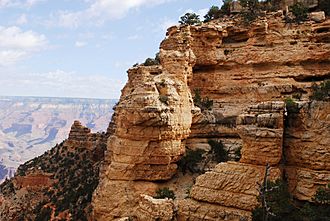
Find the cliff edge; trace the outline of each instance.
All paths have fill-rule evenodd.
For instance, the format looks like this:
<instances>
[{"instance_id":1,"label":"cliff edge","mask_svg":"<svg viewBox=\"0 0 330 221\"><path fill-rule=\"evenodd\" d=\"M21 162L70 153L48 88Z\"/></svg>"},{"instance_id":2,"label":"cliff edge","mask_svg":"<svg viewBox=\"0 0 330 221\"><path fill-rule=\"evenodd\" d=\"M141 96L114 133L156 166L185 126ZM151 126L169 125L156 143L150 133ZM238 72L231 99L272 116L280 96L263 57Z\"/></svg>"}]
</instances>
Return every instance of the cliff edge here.
<instances>
[{"instance_id":1,"label":"cliff edge","mask_svg":"<svg viewBox=\"0 0 330 221\"><path fill-rule=\"evenodd\" d=\"M174 218L178 220L251 220L251 211L260 204L257 199L259 186L263 181L268 164L268 179L275 180L281 178L288 181L289 189L296 199L311 201L318 188L330 183L329 154L330 103L326 101L310 101L313 83L330 79L330 19L320 22L307 21L301 24L287 24L279 13L272 13L256 21L250 26L243 25L234 20L223 22L214 22L193 26L182 25L169 28L165 39L160 46L160 65L134 67L128 71L129 80L122 92L113 122L116 128L113 135L109 137L107 149L106 162L103 166L100 183L93 196L94 220L111 220L124 217L134 218L138 220L170 220ZM176 163L187 150L203 149L209 151L207 143L210 139L221 141L229 152L241 151L240 161L222 163L189 183L192 187L189 196L181 194L174 200L165 201L147 198L154 195L158 189L168 185L178 193L188 186L180 185L181 178L185 176L178 172ZM214 102L212 108L199 108L193 104L194 91ZM293 116L288 107L288 100L293 98L297 108Z\"/></svg>"}]
</instances>

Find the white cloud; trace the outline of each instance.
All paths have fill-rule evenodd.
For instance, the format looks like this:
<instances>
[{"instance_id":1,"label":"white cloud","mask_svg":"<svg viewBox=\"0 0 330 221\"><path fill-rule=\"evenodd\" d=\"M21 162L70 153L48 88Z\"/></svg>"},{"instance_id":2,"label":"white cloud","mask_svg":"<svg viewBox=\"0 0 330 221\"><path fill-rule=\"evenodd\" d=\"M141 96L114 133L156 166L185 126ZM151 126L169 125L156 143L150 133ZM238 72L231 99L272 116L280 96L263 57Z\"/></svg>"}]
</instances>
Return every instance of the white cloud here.
<instances>
[{"instance_id":1,"label":"white cloud","mask_svg":"<svg viewBox=\"0 0 330 221\"><path fill-rule=\"evenodd\" d=\"M3 87L0 87L0 94L7 94L8 92L13 92L18 95L46 96L57 97L73 97L96 98L119 98L120 89L123 87L124 81L114 80L109 77L97 74L87 75L83 75L73 72L68 72L61 70L57 70L52 72L43 73L5 74L0 74L0 83Z\"/></svg>"},{"instance_id":2,"label":"white cloud","mask_svg":"<svg viewBox=\"0 0 330 221\"><path fill-rule=\"evenodd\" d=\"M23 25L27 23L28 21L26 14L23 14L21 15L17 18L16 23L18 25Z\"/></svg>"},{"instance_id":3,"label":"white cloud","mask_svg":"<svg viewBox=\"0 0 330 221\"><path fill-rule=\"evenodd\" d=\"M56 14L52 16L51 21L47 22L51 25L58 25L64 27L68 27L75 28L83 24L89 23L96 25L102 25L105 21L113 19L118 19L122 18L131 10L136 9L143 6L151 6L161 4L172 0L96 0L94 1L87 1L88 6L85 10L73 12L69 11L61 11Z\"/></svg>"},{"instance_id":4,"label":"white cloud","mask_svg":"<svg viewBox=\"0 0 330 221\"><path fill-rule=\"evenodd\" d=\"M204 9L200 9L196 11L192 10L194 9L189 9L184 12L185 13L195 13L200 16L200 20L201 19L205 16L203 15L206 15L209 10L208 8L202 8Z\"/></svg>"},{"instance_id":5,"label":"white cloud","mask_svg":"<svg viewBox=\"0 0 330 221\"><path fill-rule=\"evenodd\" d=\"M46 47L47 43L46 36L38 34L32 31L23 31L19 28L15 26L8 27L4 27L0 26L0 65L2 66L9 65L13 64L27 56Z\"/></svg>"},{"instance_id":6,"label":"white cloud","mask_svg":"<svg viewBox=\"0 0 330 221\"><path fill-rule=\"evenodd\" d=\"M76 41L75 44L75 46L79 48L83 47L87 45L87 42L80 41Z\"/></svg>"},{"instance_id":7,"label":"white cloud","mask_svg":"<svg viewBox=\"0 0 330 221\"><path fill-rule=\"evenodd\" d=\"M15 63L19 60L20 60L26 56L26 52L25 52L21 50L0 50L0 66L4 66L11 65Z\"/></svg>"},{"instance_id":8,"label":"white cloud","mask_svg":"<svg viewBox=\"0 0 330 221\"><path fill-rule=\"evenodd\" d=\"M30 8L35 5L41 2L47 1L45 0L0 0L0 8L11 7L29 8Z\"/></svg>"}]
</instances>

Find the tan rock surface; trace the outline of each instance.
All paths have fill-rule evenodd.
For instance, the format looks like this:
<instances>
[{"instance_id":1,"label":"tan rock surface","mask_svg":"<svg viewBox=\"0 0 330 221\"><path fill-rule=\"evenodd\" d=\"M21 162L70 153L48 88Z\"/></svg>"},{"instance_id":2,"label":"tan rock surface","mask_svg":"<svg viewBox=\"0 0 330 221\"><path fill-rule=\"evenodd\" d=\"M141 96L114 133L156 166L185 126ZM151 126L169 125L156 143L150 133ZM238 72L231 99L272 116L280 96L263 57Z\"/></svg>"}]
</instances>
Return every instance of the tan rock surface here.
<instances>
[{"instance_id":1,"label":"tan rock surface","mask_svg":"<svg viewBox=\"0 0 330 221\"><path fill-rule=\"evenodd\" d=\"M221 206L213 204L201 202L189 199L179 200L178 217L178 221L199 221L203 220L208 221L237 221L242 220L251 221L251 212L243 210L233 209L229 207Z\"/></svg>"},{"instance_id":2,"label":"tan rock surface","mask_svg":"<svg viewBox=\"0 0 330 221\"><path fill-rule=\"evenodd\" d=\"M316 192L319 187L323 187L330 183L330 171L328 170L322 170L320 171L303 168L297 167L286 167L285 169L288 180L290 194L291 192L295 198L296 197L297 199L302 200L313 201L313 198Z\"/></svg>"},{"instance_id":3,"label":"tan rock surface","mask_svg":"<svg viewBox=\"0 0 330 221\"><path fill-rule=\"evenodd\" d=\"M163 221L169 221L173 220L174 216L174 204L173 200L169 199L154 199L154 198L147 195L141 195L140 198L139 202L139 206L137 210L137 219L139 220L152 221L156 220Z\"/></svg>"},{"instance_id":4,"label":"tan rock surface","mask_svg":"<svg viewBox=\"0 0 330 221\"><path fill-rule=\"evenodd\" d=\"M196 182L191 191L191 197L196 200L217 204L228 207L251 211L258 205L257 199L259 184L262 184L265 173L265 166L258 166L234 162L219 163L215 168L215 169L196 178ZM270 171L270 179L275 180L281 177L281 171L277 168L272 168Z\"/></svg>"},{"instance_id":5,"label":"tan rock surface","mask_svg":"<svg viewBox=\"0 0 330 221\"><path fill-rule=\"evenodd\" d=\"M114 121L115 127L114 134L108 139L108 148L111 154L107 155L109 164L104 166L102 178L99 187L94 195L94 212L96 220L105 220L111 217L130 215L130 211L135 211L140 197L120 198L121 206L119 211L117 206L106 202L115 195L119 197L124 195L137 196L143 193L149 194L138 189L128 188L123 191L123 186L128 185L137 180L153 181L170 179L176 172L177 167L176 163L185 150L184 145L181 141L189 136L192 119L191 109L193 105L191 95L187 83L188 77L191 73L191 65L194 61L194 56L188 51L181 52L180 48L168 50L161 50L160 56L163 66L141 66L128 70L129 80L122 92L120 101L116 108ZM145 185L154 186L153 182ZM111 182L112 188L107 188ZM123 183L118 185L118 181ZM123 193L118 196L118 192Z\"/></svg>"},{"instance_id":6,"label":"tan rock surface","mask_svg":"<svg viewBox=\"0 0 330 221\"><path fill-rule=\"evenodd\" d=\"M317 170L330 170L330 136L329 138L330 130L330 102L319 102L315 101L311 103L303 103L301 108L298 114L289 119L287 128L285 134L286 138L284 143L286 160L288 165L307 168Z\"/></svg>"},{"instance_id":7,"label":"tan rock surface","mask_svg":"<svg viewBox=\"0 0 330 221\"><path fill-rule=\"evenodd\" d=\"M312 201L317 189L324 186L330 182L330 136L330 102L325 102L316 101L309 103L302 103L299 112L289 118L288 125L285 135L286 137L284 144L285 149L286 163L288 165L285 169L288 178L290 191L297 199Z\"/></svg>"},{"instance_id":8,"label":"tan rock surface","mask_svg":"<svg viewBox=\"0 0 330 221\"><path fill-rule=\"evenodd\" d=\"M258 185L262 181L267 163L272 165L272 179L283 177L278 165L283 162L283 147L288 148L285 153L289 167L284 171L289 171L290 189L303 199L308 199L318 186L327 180L327 157L328 126L323 119L329 119L328 114L321 113L316 105L315 119L320 118L320 127L316 126L310 139L316 142L317 128L321 129L320 149L311 150L312 145L303 149L285 140L290 133L301 144L305 142L302 134L312 130L304 128L304 123L289 129L289 133L285 132L284 118L286 113L283 100L297 93L301 94L301 100L308 100L311 93L311 85L314 80L323 80L329 78L330 62L330 19L320 23L310 22L287 25L278 13L257 20L249 27L240 25L234 21L209 23L198 26L175 26L168 29L167 36L160 46L161 65L148 67L140 66L129 70L129 80L123 91L112 123L114 132L108 141L108 153L105 165L101 173L102 178L93 199L95 218L99 220L107 220L117 217L135 216L142 207L153 208L152 199L139 205L139 194L151 194L159 185L153 181L168 180L177 172L176 163L185 151L185 145L192 149L210 150L206 144L208 139L222 140L227 149L242 147L240 163L226 163L217 165L215 169L198 177L191 191L191 200L177 200L179 207L177 215L179 220L250 220L251 211L257 205ZM200 89L202 97L208 97L214 101L212 110L202 111L193 106L190 91ZM133 186L143 181L144 188ZM304 166L314 168L314 171L305 170ZM310 154L315 154L311 160L307 159ZM296 156L300 152L302 157Z\"/></svg>"}]
</instances>

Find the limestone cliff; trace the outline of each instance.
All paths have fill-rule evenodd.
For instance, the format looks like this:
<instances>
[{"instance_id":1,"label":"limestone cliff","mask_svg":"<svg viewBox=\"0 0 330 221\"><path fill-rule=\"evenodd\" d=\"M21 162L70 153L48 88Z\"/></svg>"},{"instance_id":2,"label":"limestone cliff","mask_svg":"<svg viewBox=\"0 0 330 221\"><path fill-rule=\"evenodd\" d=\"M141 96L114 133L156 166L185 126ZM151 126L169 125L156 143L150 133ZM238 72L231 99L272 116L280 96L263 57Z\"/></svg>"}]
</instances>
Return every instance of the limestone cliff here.
<instances>
[{"instance_id":1,"label":"limestone cliff","mask_svg":"<svg viewBox=\"0 0 330 221\"><path fill-rule=\"evenodd\" d=\"M330 78L330 19L320 23L311 21L300 24L286 24L279 13L272 13L247 27L234 20L223 22L213 22L196 26L175 26L168 29L167 37L160 45L160 65L148 67L140 65L128 71L129 80L123 91L112 122L115 126L114 133L108 140L106 159L101 172L101 181L93 196L94 220L112 220L117 218L128 217L140 220L250 220L252 210L257 206L258 186L262 181L267 163L271 166L269 179L287 178L291 193L299 200L311 200L317 188L330 182L329 163L329 102L309 102L312 83ZM177 200L163 202L151 199L144 195L154 196L156 188L171 186L178 193L187 187L180 184L181 175L177 171L176 161L185 153L185 149L209 148L206 142L210 139L221 140L227 149L232 151L241 150L241 162L230 162L218 164L213 170L198 177L191 190L189 199L184 199L184 194L178 195ZM202 95L213 100L213 110L201 110L193 105L191 92L198 88ZM297 97L298 108L294 118L289 118L284 100L288 97ZM165 216L161 211L167 211Z\"/></svg>"}]
</instances>

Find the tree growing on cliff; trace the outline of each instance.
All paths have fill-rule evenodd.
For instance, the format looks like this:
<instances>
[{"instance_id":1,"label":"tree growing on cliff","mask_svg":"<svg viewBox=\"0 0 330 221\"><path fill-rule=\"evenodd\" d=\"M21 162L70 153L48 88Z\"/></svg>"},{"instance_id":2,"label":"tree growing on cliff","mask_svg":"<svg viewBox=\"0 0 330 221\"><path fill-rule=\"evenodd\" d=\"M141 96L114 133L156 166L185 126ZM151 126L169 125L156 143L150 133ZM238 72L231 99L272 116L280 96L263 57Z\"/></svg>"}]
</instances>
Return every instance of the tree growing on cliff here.
<instances>
[{"instance_id":1,"label":"tree growing on cliff","mask_svg":"<svg viewBox=\"0 0 330 221\"><path fill-rule=\"evenodd\" d=\"M330 96L330 80L327 80L319 84L313 83L312 86L312 95L310 97L311 100L317 100L322 101L329 100Z\"/></svg>"},{"instance_id":2,"label":"tree growing on cliff","mask_svg":"<svg viewBox=\"0 0 330 221\"><path fill-rule=\"evenodd\" d=\"M173 199L173 201L176 197L174 191L171 190L167 187L163 187L165 188L157 189L156 191L156 195L153 197L156 199L164 199L168 198L169 199Z\"/></svg>"},{"instance_id":3,"label":"tree growing on cliff","mask_svg":"<svg viewBox=\"0 0 330 221\"><path fill-rule=\"evenodd\" d=\"M189 12L184 15L180 17L180 19L179 23L182 25L194 25L201 24L201 22L199 18L199 17L200 16L195 13L189 13Z\"/></svg>"},{"instance_id":4,"label":"tree growing on cliff","mask_svg":"<svg viewBox=\"0 0 330 221\"><path fill-rule=\"evenodd\" d=\"M207 22L212 20L221 18L228 14L228 17L231 13L231 6L232 0L223 0L223 4L220 9L218 6L212 6L204 17L204 22Z\"/></svg>"},{"instance_id":5,"label":"tree growing on cliff","mask_svg":"<svg viewBox=\"0 0 330 221\"><path fill-rule=\"evenodd\" d=\"M148 66L159 65L160 63L159 53L156 53L155 58L147 58L143 64L144 66Z\"/></svg>"},{"instance_id":6,"label":"tree growing on cliff","mask_svg":"<svg viewBox=\"0 0 330 221\"><path fill-rule=\"evenodd\" d=\"M199 88L195 88L197 89L194 89L194 95L193 97L194 105L198 106L202 111L207 110L211 110L213 106L213 100L209 99L208 97L202 98L200 89Z\"/></svg>"},{"instance_id":7,"label":"tree growing on cliff","mask_svg":"<svg viewBox=\"0 0 330 221\"><path fill-rule=\"evenodd\" d=\"M261 205L252 211L252 215L253 221L326 221L330 220L330 187L329 183L327 188L319 188L313 199L314 203L307 202L303 204L297 201L293 197L289 192L288 188L288 184L283 180L279 180L272 182L268 180L269 172L269 166L267 166L264 178L263 184L259 184L259 195L258 199Z\"/></svg>"},{"instance_id":8,"label":"tree growing on cliff","mask_svg":"<svg viewBox=\"0 0 330 221\"><path fill-rule=\"evenodd\" d=\"M295 4L290 7L290 10L295 17L296 24L297 23L298 23L302 22L306 20L308 16L308 8L302 3L299 2Z\"/></svg>"},{"instance_id":9,"label":"tree growing on cliff","mask_svg":"<svg viewBox=\"0 0 330 221\"><path fill-rule=\"evenodd\" d=\"M217 6L212 6L204 17L204 22L206 22L216 19L220 18L222 15L220 8Z\"/></svg>"},{"instance_id":10,"label":"tree growing on cliff","mask_svg":"<svg viewBox=\"0 0 330 221\"><path fill-rule=\"evenodd\" d=\"M250 23L256 19L258 15L259 9L259 1L257 0L239 0L240 5L245 9L241 14L242 14L243 18L246 23Z\"/></svg>"}]
</instances>

